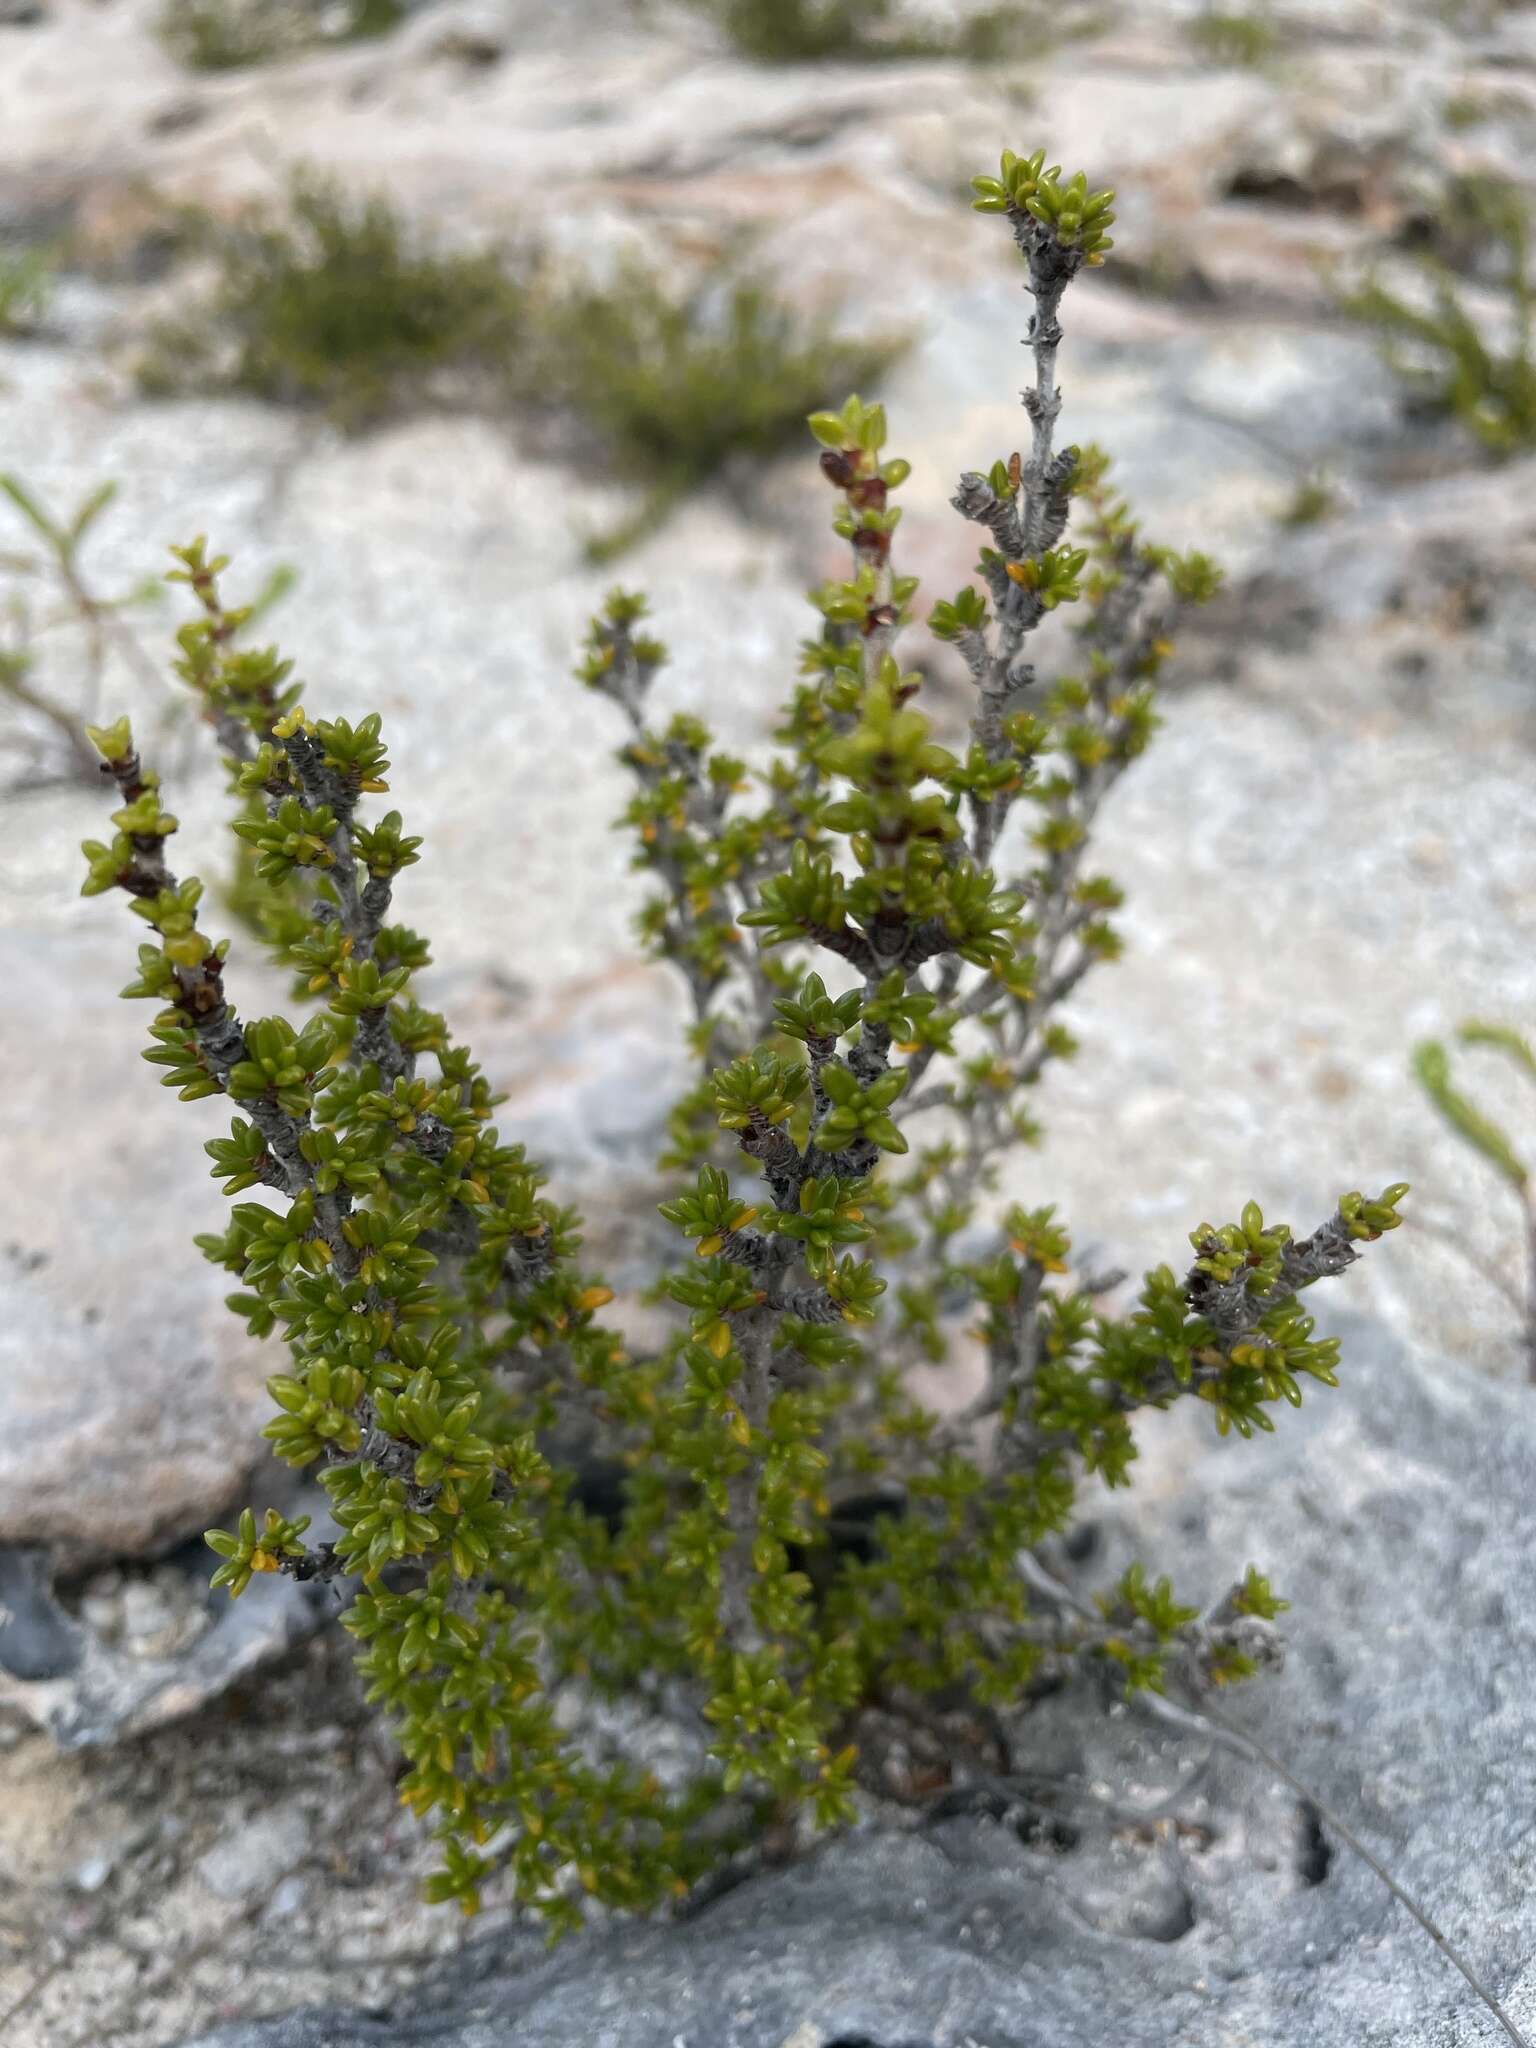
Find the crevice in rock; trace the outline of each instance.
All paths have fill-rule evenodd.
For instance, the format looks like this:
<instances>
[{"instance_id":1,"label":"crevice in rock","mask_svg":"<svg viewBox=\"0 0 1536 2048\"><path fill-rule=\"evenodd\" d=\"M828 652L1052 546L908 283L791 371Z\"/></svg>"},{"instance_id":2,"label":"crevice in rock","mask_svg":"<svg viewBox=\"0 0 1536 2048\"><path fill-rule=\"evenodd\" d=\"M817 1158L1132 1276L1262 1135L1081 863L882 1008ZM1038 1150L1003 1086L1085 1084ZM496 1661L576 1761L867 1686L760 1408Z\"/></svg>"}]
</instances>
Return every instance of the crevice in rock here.
<instances>
[{"instance_id":1,"label":"crevice in rock","mask_svg":"<svg viewBox=\"0 0 1536 2048\"><path fill-rule=\"evenodd\" d=\"M1309 1804L1303 1804L1298 1811L1299 1840L1295 1868L1303 1885L1310 1888L1320 1885L1328 1878L1335 1853L1324 1831L1321 1817L1316 1808Z\"/></svg>"},{"instance_id":2,"label":"crevice in rock","mask_svg":"<svg viewBox=\"0 0 1536 2048\"><path fill-rule=\"evenodd\" d=\"M1192 1895L1186 1887L1179 1885L1175 1891L1155 1908L1135 1915L1130 1930L1137 1937L1165 1945L1178 1942L1190 1933L1197 1923Z\"/></svg>"},{"instance_id":3,"label":"crevice in rock","mask_svg":"<svg viewBox=\"0 0 1536 2048\"><path fill-rule=\"evenodd\" d=\"M824 2043L824 2048L927 2048L927 2044L909 2043L896 2043L888 2040L881 2041L866 2035L840 2035Z\"/></svg>"},{"instance_id":4,"label":"crevice in rock","mask_svg":"<svg viewBox=\"0 0 1536 2048\"><path fill-rule=\"evenodd\" d=\"M1360 154L1320 145L1306 164L1293 168L1276 162L1252 161L1236 166L1221 189L1225 199L1291 211L1329 213L1356 220L1369 215L1389 195L1392 164L1390 154L1382 152Z\"/></svg>"},{"instance_id":5,"label":"crevice in rock","mask_svg":"<svg viewBox=\"0 0 1536 2048\"><path fill-rule=\"evenodd\" d=\"M1027 1848L1052 1854L1065 1854L1077 1847L1081 1839L1081 1832L1077 1827L1055 1815L1034 1810L1020 1816L1016 1824L1018 1839Z\"/></svg>"},{"instance_id":6,"label":"crevice in rock","mask_svg":"<svg viewBox=\"0 0 1536 2048\"><path fill-rule=\"evenodd\" d=\"M1298 210L1312 210L1317 203L1316 196L1301 178L1289 173L1252 166L1243 166L1234 173L1223 188L1223 197L1234 200L1246 200L1261 204Z\"/></svg>"},{"instance_id":7,"label":"crevice in rock","mask_svg":"<svg viewBox=\"0 0 1536 2048\"><path fill-rule=\"evenodd\" d=\"M1122 262L1116 277L1117 284L1141 297L1171 305L1207 309L1223 304L1224 288L1214 281L1193 255L1180 250L1155 248L1146 259L1131 258Z\"/></svg>"},{"instance_id":8,"label":"crevice in rock","mask_svg":"<svg viewBox=\"0 0 1536 2048\"><path fill-rule=\"evenodd\" d=\"M77 1669L82 1653L80 1639L51 1596L46 1555L41 1550L19 1547L0 1550L0 1671L22 1682L41 1682L63 1677Z\"/></svg>"}]
</instances>

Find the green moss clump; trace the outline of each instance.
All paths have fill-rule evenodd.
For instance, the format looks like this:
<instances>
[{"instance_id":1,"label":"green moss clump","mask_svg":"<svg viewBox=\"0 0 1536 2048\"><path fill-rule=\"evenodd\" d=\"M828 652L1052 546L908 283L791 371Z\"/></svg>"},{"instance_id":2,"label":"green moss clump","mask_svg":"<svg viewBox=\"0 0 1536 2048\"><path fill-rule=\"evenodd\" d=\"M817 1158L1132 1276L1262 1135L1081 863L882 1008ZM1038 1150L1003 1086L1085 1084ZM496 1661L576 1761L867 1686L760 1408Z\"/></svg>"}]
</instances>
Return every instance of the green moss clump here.
<instances>
[{"instance_id":1,"label":"green moss clump","mask_svg":"<svg viewBox=\"0 0 1536 2048\"><path fill-rule=\"evenodd\" d=\"M1470 91L1449 95L1442 104L1441 115L1447 128L1456 134L1484 124L1493 116L1494 106L1486 95Z\"/></svg>"}]
</instances>

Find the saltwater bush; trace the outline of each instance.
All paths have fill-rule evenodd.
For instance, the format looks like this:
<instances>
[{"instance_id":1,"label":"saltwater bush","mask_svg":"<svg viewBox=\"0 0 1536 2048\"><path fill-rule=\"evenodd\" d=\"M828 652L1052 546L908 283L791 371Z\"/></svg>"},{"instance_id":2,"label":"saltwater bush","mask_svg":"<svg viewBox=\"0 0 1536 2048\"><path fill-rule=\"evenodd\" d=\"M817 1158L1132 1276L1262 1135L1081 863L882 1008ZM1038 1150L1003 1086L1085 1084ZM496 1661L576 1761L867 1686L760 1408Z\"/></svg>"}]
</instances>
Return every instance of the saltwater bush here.
<instances>
[{"instance_id":1,"label":"saltwater bush","mask_svg":"<svg viewBox=\"0 0 1536 2048\"><path fill-rule=\"evenodd\" d=\"M665 1216L680 1243L655 1278L676 1319L668 1340L636 1354L609 1321L610 1289L581 1266L578 1219L495 1123L493 1084L415 989L429 946L393 916L394 886L422 852L400 811L365 808L391 777L380 721L310 717L278 653L245 649L203 542L177 551L197 615L181 629L179 671L217 733L299 1012L243 1021L226 986L229 945L201 929L200 885L169 865L174 820L124 721L95 735L119 799L110 840L88 844L86 893L124 889L144 933L130 994L156 1006L148 1058L183 1099L227 1098L234 1120L206 1149L234 1208L201 1249L234 1277L233 1311L289 1348L266 1434L280 1459L318 1471L338 1530L325 1542L275 1508L208 1535L231 1593L274 1571L345 1583L361 1668L406 1757L401 1795L442 1836L434 1895L472 1908L491 1883L566 1926L584 1896L639 1910L687 1890L730 1848L768 1825L836 1826L883 1777L877 1727L944 1728L957 1774L978 1716L1003 1715L1026 1751L1030 1702L1077 1666L1195 1697L1273 1663L1283 1602L1246 1558L1214 1559L1201 1602L1137 1565L1086 1611L1048 1564L1085 1491L1131 1479L1139 1414L1193 1400L1221 1432L1262 1432L1339 1364L1298 1297L1396 1224L1403 1188L1348 1194L1303 1237L1248 1204L1230 1224L1196 1223L1182 1268L1160 1264L1118 1315L1050 1206L992 1206L999 1165L1032 1135L1039 1080L1074 1049L1060 1012L1082 980L1116 953L1120 889L1088 863L1096 812L1154 735L1153 688L1181 613L1217 588L1214 564L1146 540L1093 449L1056 445L1062 296L1110 247L1111 198L1033 155L976 181L977 206L1006 218L1034 301L1028 447L962 473L952 503L985 533L975 579L928 612L973 688L970 737L956 750L937 743L903 654L918 587L895 554L907 462L888 452L884 409L856 398L811 418L848 570L811 594L817 624L766 766L725 755L700 720L658 709L666 658L638 596L614 591L593 623L579 676L623 721L637 862L652 886L641 931L690 991L698 1080L672 1114ZM574 1677L599 1694L643 1693L708 1732L708 1762L680 1784L582 1747L552 1708L553 1688ZM979 1371L972 1398L941 1416L913 1397L911 1362L970 1355ZM1079 620L1070 666L1046 680L1032 659L1037 629L1055 611Z\"/></svg>"}]
</instances>

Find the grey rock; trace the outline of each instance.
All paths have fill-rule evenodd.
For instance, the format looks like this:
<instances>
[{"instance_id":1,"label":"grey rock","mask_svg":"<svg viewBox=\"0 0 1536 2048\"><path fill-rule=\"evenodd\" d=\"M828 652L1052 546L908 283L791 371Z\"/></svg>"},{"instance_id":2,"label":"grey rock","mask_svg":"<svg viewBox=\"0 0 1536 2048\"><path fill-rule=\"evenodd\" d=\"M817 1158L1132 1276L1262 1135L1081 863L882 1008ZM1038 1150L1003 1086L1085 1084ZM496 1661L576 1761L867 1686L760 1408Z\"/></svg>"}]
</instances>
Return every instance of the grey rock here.
<instances>
[{"instance_id":1,"label":"grey rock","mask_svg":"<svg viewBox=\"0 0 1536 2048\"><path fill-rule=\"evenodd\" d=\"M73 1644L43 1677L7 1665L5 1640L0 1639L0 1706L17 1710L65 1750L87 1749L125 1740L189 1715L303 1640L334 1613L335 1601L322 1587L300 1586L286 1579L254 1587L239 1602L220 1600L192 1648L179 1655L147 1656L113 1649L83 1630L73 1630ZM72 1628L62 1608L54 1608L49 1625L63 1641Z\"/></svg>"},{"instance_id":2,"label":"grey rock","mask_svg":"<svg viewBox=\"0 0 1536 2048\"><path fill-rule=\"evenodd\" d=\"M156 1832L153 1824L131 1823L105 1833L99 1852L78 1863L70 1874L70 1883L75 1890L88 1895L102 1891L122 1865L150 1842Z\"/></svg>"},{"instance_id":3,"label":"grey rock","mask_svg":"<svg viewBox=\"0 0 1536 2048\"><path fill-rule=\"evenodd\" d=\"M67 1568L164 1549L216 1519L258 1461L265 1378L274 1368L222 1305L228 1278L200 1259L188 1241L194 1229L218 1227L220 1197L207 1176L196 1119L170 1115L135 1054L142 1023L114 1000L135 941L122 929L72 933L0 930L0 970L7 991L0 1060L27 1085L7 1087L0 1103L0 1302L0 1544L43 1545ZM74 1138L60 1142L65 1115Z\"/></svg>"},{"instance_id":4,"label":"grey rock","mask_svg":"<svg viewBox=\"0 0 1536 2048\"><path fill-rule=\"evenodd\" d=\"M161 1566L148 1575L131 1580L125 1588L121 1606L120 1637L129 1654L138 1658L166 1658L188 1648L213 1622L208 1606L201 1596L201 1570L190 1580L172 1566Z\"/></svg>"},{"instance_id":5,"label":"grey rock","mask_svg":"<svg viewBox=\"0 0 1536 2048\"><path fill-rule=\"evenodd\" d=\"M1378 351L1369 335L1308 335L1268 327L1228 329L1212 336L1190 361L1182 399L1195 417L1226 426L1282 460L1302 467L1325 458L1336 463L1350 444L1379 445L1402 440L1403 424L1400 397L1391 381L1381 375Z\"/></svg>"},{"instance_id":6,"label":"grey rock","mask_svg":"<svg viewBox=\"0 0 1536 2048\"><path fill-rule=\"evenodd\" d=\"M203 2048L810 2048L857 2041L879 2048L1244 2048L1436 2048L1493 2039L1492 2021L1407 1915L1310 1807L1263 1768L1068 1695L1023 1729L1023 1759L1155 1817L1140 1825L1099 1823L1079 1801L1077 1846L1048 1852L1017 1828L958 1818L916 1833L871 1829L729 1894L688 1923L612 1929L543 1956L517 1936L479 1945L389 2014L315 2010L198 2035ZM1536 1754L1527 1678L1536 1649L1536 1401L1405 1353L1372 1324L1347 1322L1343 1389L1311 1400L1276 1438L1254 1446L1198 1440L1172 1417L1150 1447L1144 1499L1105 1515L1092 1577L1117 1571L1143 1545L1192 1596L1215 1597L1231 1567L1256 1556L1292 1600L1286 1673L1235 1697L1226 1709L1351 1822L1468 1953L1518 2023L1536 2025Z\"/></svg>"},{"instance_id":7,"label":"grey rock","mask_svg":"<svg viewBox=\"0 0 1536 2048\"><path fill-rule=\"evenodd\" d=\"M47 1560L42 1551L14 1548L0 1551L0 1670L23 1682L56 1679L73 1670L81 1660L78 1632L72 1628L50 1593Z\"/></svg>"},{"instance_id":8,"label":"grey rock","mask_svg":"<svg viewBox=\"0 0 1536 2048\"><path fill-rule=\"evenodd\" d=\"M543 1163L559 1162L561 1181L584 1191L610 1182L616 1171L631 1177L649 1175L663 1143L667 1108L694 1078L685 1042L686 997L673 973L634 961L588 979L539 992L507 991L476 976L455 976L442 996L508 1096L499 1123Z\"/></svg>"},{"instance_id":9,"label":"grey rock","mask_svg":"<svg viewBox=\"0 0 1536 2048\"><path fill-rule=\"evenodd\" d=\"M293 1881L287 1875L303 1857L313 1831L310 1819L299 1807L290 1805L277 1811L242 1818L199 1858L195 1868L203 1883L220 1899L240 1900L268 1892Z\"/></svg>"},{"instance_id":10,"label":"grey rock","mask_svg":"<svg viewBox=\"0 0 1536 2048\"><path fill-rule=\"evenodd\" d=\"M0 1706L47 1732L62 1750L90 1749L125 1740L185 1717L300 1642L335 1615L336 1595L323 1587L274 1577L255 1581L238 1602L209 1589L210 1556L198 1541L155 1565L98 1575L94 1592L63 1598L45 1551L0 1547ZM300 1505L313 1516L317 1540L335 1533L317 1489L308 1488Z\"/></svg>"},{"instance_id":11,"label":"grey rock","mask_svg":"<svg viewBox=\"0 0 1536 2048\"><path fill-rule=\"evenodd\" d=\"M308 1896L309 1888L305 1880L297 1876L285 1876L273 1888L264 1910L264 1918L274 1921L289 1918L298 1913Z\"/></svg>"},{"instance_id":12,"label":"grey rock","mask_svg":"<svg viewBox=\"0 0 1536 2048\"><path fill-rule=\"evenodd\" d=\"M77 1868L74 1877L76 1889L88 1894L98 1892L108 1881L113 1867L111 1861L102 1855L88 1859Z\"/></svg>"},{"instance_id":13,"label":"grey rock","mask_svg":"<svg viewBox=\"0 0 1536 2048\"><path fill-rule=\"evenodd\" d=\"M143 1020L117 999L137 938L115 903L85 928L0 927L0 981L8 992L0 1052L29 1082L0 1092L0 1385L0 1545L46 1550L58 1568L76 1573L115 1559L153 1557L224 1518L268 1456L258 1432L271 1411L264 1381L282 1365L282 1347L254 1342L223 1305L230 1278L198 1256L192 1235L221 1228L225 1203L209 1175L202 1141L227 1127L227 1108L182 1106L156 1088L136 1054ZM613 974L523 1001L480 973L442 977L437 998L512 1096L501 1127L561 1170L566 1197L648 1172L660 1147L666 1107L688 1080L680 996L666 976L631 963ZM106 1632L151 1659L175 1646L175 1617L155 1613L152 1579L135 1577L129 1610L100 1617ZM240 991L249 1016L282 1002L281 984L264 980L247 951L240 964ZM620 1241L594 1250L615 1272L633 1267L640 1248ZM59 1104L65 1102L75 1140L59 1143ZM637 1206L653 1235L660 1230L649 1195ZM99 1595L86 1586L87 1619Z\"/></svg>"}]
</instances>

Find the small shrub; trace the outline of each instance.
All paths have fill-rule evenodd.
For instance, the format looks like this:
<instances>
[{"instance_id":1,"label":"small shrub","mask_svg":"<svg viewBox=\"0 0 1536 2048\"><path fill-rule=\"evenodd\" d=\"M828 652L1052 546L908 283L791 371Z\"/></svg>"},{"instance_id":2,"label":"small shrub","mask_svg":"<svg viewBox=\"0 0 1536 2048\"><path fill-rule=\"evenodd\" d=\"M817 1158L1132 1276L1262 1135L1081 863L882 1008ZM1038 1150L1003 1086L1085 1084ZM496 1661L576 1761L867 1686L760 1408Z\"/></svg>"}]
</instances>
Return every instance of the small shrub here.
<instances>
[{"instance_id":1,"label":"small shrub","mask_svg":"<svg viewBox=\"0 0 1536 2048\"><path fill-rule=\"evenodd\" d=\"M1505 15L1527 5L1527 0L1433 0L1432 11L1447 26L1456 32L1471 34L1484 33L1497 28Z\"/></svg>"},{"instance_id":2,"label":"small shrub","mask_svg":"<svg viewBox=\"0 0 1536 2048\"><path fill-rule=\"evenodd\" d=\"M377 194L350 201L333 181L304 168L293 174L281 209L234 228L204 224L204 242L217 263L218 278L208 305L157 328L138 370L142 387L158 396L189 388L230 389L278 403L320 407L343 429L359 431L412 404L422 404L453 377L479 395L500 390L522 333L523 294L496 253L445 253L411 236L390 204Z\"/></svg>"},{"instance_id":3,"label":"small shrub","mask_svg":"<svg viewBox=\"0 0 1536 2048\"><path fill-rule=\"evenodd\" d=\"M1484 124L1490 119L1494 110L1492 104L1486 95L1468 91L1448 96L1442 107L1442 118L1447 128L1456 133Z\"/></svg>"},{"instance_id":4,"label":"small shrub","mask_svg":"<svg viewBox=\"0 0 1536 2048\"><path fill-rule=\"evenodd\" d=\"M875 380L902 350L900 339L843 337L830 320L807 320L753 276L738 276L723 288L685 290L634 259L602 286L557 275L548 260L530 253L516 277L493 252L447 254L414 244L393 208L379 195L349 202L332 183L303 170L293 179L284 211L253 226L201 230L220 272L208 305L158 329L139 371L142 388L159 395L199 387L241 391L277 403L319 406L344 430L362 432L416 405L451 404L504 413L521 406L570 414L606 470L648 483L644 504L619 530L592 542L593 553L608 558L661 520L677 498L707 480L733 455L765 456L780 448L812 409L849 384Z\"/></svg>"},{"instance_id":5,"label":"small shrub","mask_svg":"<svg viewBox=\"0 0 1536 2048\"><path fill-rule=\"evenodd\" d=\"M808 322L755 278L738 278L722 294L671 290L649 269L632 262L603 287L569 287L546 302L540 338L548 356L544 388L562 392L568 405L585 416L601 441L608 464L621 476L641 479L649 486L643 507L617 530L589 544L595 558L609 558L657 524L676 500L706 482L731 456L766 457L803 429L804 416L838 391L878 379L902 349L900 340L844 339L829 321Z\"/></svg>"},{"instance_id":6,"label":"small shrub","mask_svg":"<svg viewBox=\"0 0 1536 2048\"><path fill-rule=\"evenodd\" d=\"M0 567L10 579L2 609L9 635L0 652L0 694L33 723L49 727L60 743L61 764L99 787L100 759L88 736L88 723L99 715L99 698L108 663L114 659L136 674L153 698L163 698L167 714L182 707L167 691L158 665L148 655L133 624L134 614L164 597L159 578L109 598L100 592L82 557L98 521L115 501L118 486L110 480L89 493L69 520L59 520L20 478L0 471L0 492L40 545L35 551L0 550ZM59 699L37 674L45 645L61 632L72 637L67 664L74 686L70 702ZM295 572L280 564L244 616L246 625L258 623L292 586Z\"/></svg>"},{"instance_id":7,"label":"small shrub","mask_svg":"<svg viewBox=\"0 0 1536 2048\"><path fill-rule=\"evenodd\" d=\"M207 1152L234 1205L225 1229L199 1239L252 1333L287 1343L266 1436L287 1464L318 1470L340 1532L323 1544L277 1509L208 1535L233 1595L263 1573L348 1581L361 1669L404 1750L403 1800L439 1827L445 1860L430 1893L472 1909L491 1882L567 1927L584 1897L639 1910L673 1897L768 1823L831 1827L856 1813L860 1785L892 1791L872 1729L925 1726L955 1702L1003 1713L1025 1747L1030 1702L1076 1667L1187 1695L1252 1676L1274 1659L1281 1600L1243 1560L1216 1559L1204 1607L1135 1565L1089 1609L1031 1553L1070 1527L1084 1487L1130 1480L1137 1414L1192 1399L1220 1430L1248 1438L1336 1372L1338 1344L1318 1338L1298 1296L1396 1225L1403 1188L1349 1195L1302 1239L1249 1203L1229 1225L1196 1224L1185 1271L1158 1265L1126 1312L1109 1313L1053 1209L989 1202L1003 1160L1032 1136L1040 1077L1074 1050L1061 1007L1117 946L1118 887L1088 864L1096 812L1154 734L1153 687L1181 612L1217 588L1213 563L1148 542L1090 448L1054 447L1062 296L1108 250L1111 195L1009 153L976 202L1006 218L1034 299L1029 449L962 473L952 503L985 537L974 581L928 612L975 686L970 734L957 750L938 744L898 650L917 590L894 550L908 463L888 451L885 411L856 397L811 419L848 569L812 593L817 630L762 770L722 753L703 722L659 708L666 655L637 596L614 591L593 623L578 673L623 729L645 941L690 991L698 1079L671 1115L666 1218L680 1247L655 1275L672 1331L636 1354L610 1320L611 1290L580 1266L578 1218L545 1192L545 1172L495 1129L492 1083L414 988L430 949L392 914L395 885L421 854L399 811L363 811L391 778L380 722L309 718L276 650L240 649L203 542L177 552L198 613L181 631L179 671L221 738L259 882L285 894L269 937L294 980L296 1016L240 1020L226 984L229 947L201 929L200 886L168 863L175 824L124 720L94 735L119 798L110 841L88 843L86 894L123 889L142 924L134 995L155 1005L148 1059L184 1100L226 1099L237 1114ZM707 1733L709 1762L671 1786L580 1744L554 1712L552 1687L574 1677L601 1694L645 1688ZM973 1399L942 1416L915 1400L905 1368L972 1343L981 1380ZM1040 622L1062 609L1080 622L1068 670L1043 679L1030 657ZM731 593L701 626L725 663Z\"/></svg>"},{"instance_id":8,"label":"small shrub","mask_svg":"<svg viewBox=\"0 0 1536 2048\"><path fill-rule=\"evenodd\" d=\"M1414 1050L1413 1071L1425 1094L1456 1133L1496 1171L1520 1202L1523 1219L1527 1269L1522 1305L1528 1376L1536 1383L1536 1202L1528 1166L1501 1125L1490 1118L1454 1085L1448 1051L1440 1041L1424 1041ZM1464 1046L1496 1050L1504 1055L1528 1081L1536 1082L1536 1053L1528 1041L1509 1027L1473 1020L1461 1026L1457 1036Z\"/></svg>"},{"instance_id":9,"label":"small shrub","mask_svg":"<svg viewBox=\"0 0 1536 2048\"><path fill-rule=\"evenodd\" d=\"M1089 33L1097 23L1097 16L1062 5L1050 6L1014 0L970 14L951 27L926 27L895 0L695 0L695 5L712 16L742 55L767 63L796 63L838 58L860 61L944 56L982 63L1022 55L1038 56L1065 36Z\"/></svg>"},{"instance_id":10,"label":"small shrub","mask_svg":"<svg viewBox=\"0 0 1536 2048\"><path fill-rule=\"evenodd\" d=\"M1300 527L1320 523L1332 517L1339 511L1342 500L1338 485L1324 473L1315 472L1298 479L1290 497L1276 514L1277 523L1289 527Z\"/></svg>"},{"instance_id":11,"label":"small shrub","mask_svg":"<svg viewBox=\"0 0 1536 2048\"><path fill-rule=\"evenodd\" d=\"M870 38L889 24L893 11L892 0L702 0L737 48L745 55L770 62L795 62L867 53Z\"/></svg>"},{"instance_id":12,"label":"small shrub","mask_svg":"<svg viewBox=\"0 0 1536 2048\"><path fill-rule=\"evenodd\" d=\"M50 248L34 247L17 250L0 248L0 337L13 338L33 333L45 317L52 299L55 269L55 254Z\"/></svg>"},{"instance_id":13,"label":"small shrub","mask_svg":"<svg viewBox=\"0 0 1536 2048\"><path fill-rule=\"evenodd\" d=\"M1280 52L1282 36L1268 12L1208 9L1187 21L1186 31L1194 48L1209 61L1226 66L1256 68L1268 63Z\"/></svg>"},{"instance_id":14,"label":"small shrub","mask_svg":"<svg viewBox=\"0 0 1536 2048\"><path fill-rule=\"evenodd\" d=\"M116 654L142 675L156 672L128 622L131 611L161 594L156 583L110 598L100 595L81 558L96 522L115 499L117 486L109 481L87 495L70 519L59 521L18 477L0 472L0 493L40 545L40 551L0 550L0 567L9 579L3 606L8 638L0 651L0 693L28 722L49 728L59 744L59 760L66 770L99 786L99 758L87 734L87 723L98 715L99 695L109 657ZM75 701L60 701L36 673L43 642L62 629L74 632Z\"/></svg>"},{"instance_id":15,"label":"small shrub","mask_svg":"<svg viewBox=\"0 0 1536 2048\"><path fill-rule=\"evenodd\" d=\"M1409 303L1375 278L1341 294L1342 310L1377 330L1386 361L1425 410L1455 415L1495 457L1509 457L1536 443L1536 364L1531 344L1530 216L1523 195L1505 181L1476 178L1457 181L1448 190L1437 225L1437 240L1446 254L1429 253L1420 258L1431 299L1427 306ZM1490 338L1466 307L1446 257L1453 255L1464 268L1479 271L1500 290L1508 308L1507 331L1498 341Z\"/></svg>"},{"instance_id":16,"label":"small shrub","mask_svg":"<svg viewBox=\"0 0 1536 2048\"><path fill-rule=\"evenodd\" d=\"M388 33L404 19L406 10L400 0L333 0L324 6L313 0L166 0L157 24L161 42L175 59L194 71L216 71L247 67L318 47L367 39Z\"/></svg>"},{"instance_id":17,"label":"small shrub","mask_svg":"<svg viewBox=\"0 0 1536 2048\"><path fill-rule=\"evenodd\" d=\"M1453 173L1423 207L1410 213L1399 233L1403 246L1468 280L1507 289L1520 259L1517 254L1512 267L1511 244L1529 243L1529 205L1523 189L1502 175L1477 171Z\"/></svg>"}]
</instances>

